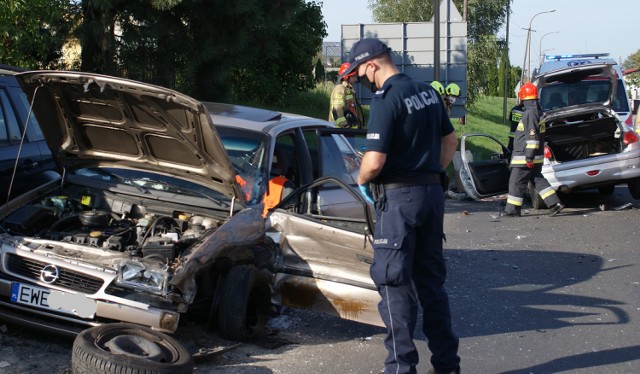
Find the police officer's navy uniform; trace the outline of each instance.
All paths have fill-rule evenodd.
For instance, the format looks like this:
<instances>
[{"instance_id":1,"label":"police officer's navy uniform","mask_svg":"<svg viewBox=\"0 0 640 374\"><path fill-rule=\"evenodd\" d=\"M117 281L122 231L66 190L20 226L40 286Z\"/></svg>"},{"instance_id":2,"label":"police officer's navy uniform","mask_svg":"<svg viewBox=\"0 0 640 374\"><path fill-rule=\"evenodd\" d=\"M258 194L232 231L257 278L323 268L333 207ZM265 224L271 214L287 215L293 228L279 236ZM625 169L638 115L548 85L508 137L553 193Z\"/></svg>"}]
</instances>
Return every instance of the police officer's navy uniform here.
<instances>
[{"instance_id":1,"label":"police officer's navy uniform","mask_svg":"<svg viewBox=\"0 0 640 374\"><path fill-rule=\"evenodd\" d=\"M374 262L371 268L371 275L382 298L378 309L389 331L384 343L389 353L385 361L385 373L416 373L418 354L413 339L419 302L423 309L423 330L432 354L431 363L438 372L459 371L458 339L452 330L448 296L443 286L446 276L446 268L443 253L443 238L444 195L440 177L440 154L442 137L454 131L441 98L430 86L400 73L388 78L372 99L366 150L386 153L386 162L373 184L377 220L374 235Z\"/></svg>"},{"instance_id":2,"label":"police officer's navy uniform","mask_svg":"<svg viewBox=\"0 0 640 374\"><path fill-rule=\"evenodd\" d=\"M521 120L518 124L514 135L513 152L510 165L512 169L510 174L508 194L504 214L519 216L525 195L530 181L534 183L536 190L547 206L551 207L561 202L555 191L541 173L542 165L544 158L544 146L545 122L540 120L542 113L538 106L537 100L523 100L523 114ZM528 161L533 163L533 169L527 166Z\"/></svg>"}]
</instances>

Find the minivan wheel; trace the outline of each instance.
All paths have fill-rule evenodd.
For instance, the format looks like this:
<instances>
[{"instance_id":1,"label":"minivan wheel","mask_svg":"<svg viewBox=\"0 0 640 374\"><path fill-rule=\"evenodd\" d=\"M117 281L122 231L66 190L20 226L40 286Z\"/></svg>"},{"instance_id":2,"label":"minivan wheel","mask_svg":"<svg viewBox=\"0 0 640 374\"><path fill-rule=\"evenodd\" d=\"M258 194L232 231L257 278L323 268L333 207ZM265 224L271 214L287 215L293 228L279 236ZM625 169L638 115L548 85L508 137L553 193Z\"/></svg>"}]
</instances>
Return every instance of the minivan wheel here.
<instances>
[{"instance_id":1,"label":"minivan wheel","mask_svg":"<svg viewBox=\"0 0 640 374\"><path fill-rule=\"evenodd\" d=\"M631 196L635 199L640 199L640 178L636 178L629 180L627 183Z\"/></svg>"},{"instance_id":2,"label":"minivan wheel","mask_svg":"<svg viewBox=\"0 0 640 374\"><path fill-rule=\"evenodd\" d=\"M132 373L164 374L177 373L192 373L194 369L194 363L191 354L174 338L144 326L127 323L108 323L84 330L74 339L72 354L72 370L73 374Z\"/></svg>"},{"instance_id":3,"label":"minivan wheel","mask_svg":"<svg viewBox=\"0 0 640 374\"><path fill-rule=\"evenodd\" d=\"M535 188L534 184L530 182L528 185L528 189L533 209L546 209L547 207L544 201L540 196L536 189Z\"/></svg>"},{"instance_id":4,"label":"minivan wheel","mask_svg":"<svg viewBox=\"0 0 640 374\"><path fill-rule=\"evenodd\" d=\"M234 266L225 277L219 301L218 320L218 331L222 337L232 340L241 341L264 334L266 325L269 315L271 302L270 273L250 265Z\"/></svg>"}]
</instances>

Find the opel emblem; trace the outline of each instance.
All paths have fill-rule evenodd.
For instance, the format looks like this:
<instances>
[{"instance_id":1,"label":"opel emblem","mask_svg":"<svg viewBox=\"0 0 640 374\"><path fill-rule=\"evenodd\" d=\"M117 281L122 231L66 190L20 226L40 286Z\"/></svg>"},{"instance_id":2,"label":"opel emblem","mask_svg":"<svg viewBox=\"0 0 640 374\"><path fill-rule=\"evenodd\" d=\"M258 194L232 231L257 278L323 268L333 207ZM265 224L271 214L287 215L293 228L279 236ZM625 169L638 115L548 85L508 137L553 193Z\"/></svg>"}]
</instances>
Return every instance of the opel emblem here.
<instances>
[{"instance_id":1,"label":"opel emblem","mask_svg":"<svg viewBox=\"0 0 640 374\"><path fill-rule=\"evenodd\" d=\"M47 265L41 270L40 275L40 280L48 284L53 284L59 277L59 272L58 268L54 265Z\"/></svg>"}]
</instances>

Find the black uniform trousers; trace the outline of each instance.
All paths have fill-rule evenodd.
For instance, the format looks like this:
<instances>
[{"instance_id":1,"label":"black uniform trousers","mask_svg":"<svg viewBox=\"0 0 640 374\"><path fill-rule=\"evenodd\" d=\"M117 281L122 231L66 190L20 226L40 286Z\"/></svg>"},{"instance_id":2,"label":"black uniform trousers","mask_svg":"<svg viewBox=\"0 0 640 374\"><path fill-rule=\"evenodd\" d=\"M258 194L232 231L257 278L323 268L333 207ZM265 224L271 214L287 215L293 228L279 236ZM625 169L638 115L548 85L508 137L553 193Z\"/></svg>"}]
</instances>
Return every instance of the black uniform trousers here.
<instances>
[{"instance_id":1,"label":"black uniform trousers","mask_svg":"<svg viewBox=\"0 0 640 374\"><path fill-rule=\"evenodd\" d=\"M459 369L460 358L457 354L459 340L452 330L448 296L444 288L446 269L443 253L443 240L444 194L440 184L426 184L388 189L377 200L375 205L377 218L374 236L374 262L371 268L371 276L381 296L379 312L387 328L385 343L388 355L385 361L385 373L415 373L419 358L413 339L419 303L423 310L423 331L428 340L428 346L432 354L431 362L435 370L447 372Z\"/></svg>"},{"instance_id":2,"label":"black uniform trousers","mask_svg":"<svg viewBox=\"0 0 640 374\"><path fill-rule=\"evenodd\" d=\"M509 189L507 199L507 203L505 207L505 213L510 214L520 214L524 198L527 192L529 182L533 182L536 190L547 206L550 207L560 202L560 200L555 191L541 173L542 168L542 164L535 164L533 168L521 167L512 167L509 182Z\"/></svg>"}]
</instances>

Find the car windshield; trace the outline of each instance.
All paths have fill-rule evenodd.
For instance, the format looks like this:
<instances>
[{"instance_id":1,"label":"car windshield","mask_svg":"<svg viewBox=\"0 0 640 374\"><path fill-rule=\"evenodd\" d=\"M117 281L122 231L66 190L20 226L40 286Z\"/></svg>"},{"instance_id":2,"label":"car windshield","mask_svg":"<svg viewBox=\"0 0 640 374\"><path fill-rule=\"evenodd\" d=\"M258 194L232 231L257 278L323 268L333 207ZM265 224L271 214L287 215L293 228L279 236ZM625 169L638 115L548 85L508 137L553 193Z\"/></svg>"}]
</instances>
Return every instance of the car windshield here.
<instances>
[{"instance_id":1,"label":"car windshield","mask_svg":"<svg viewBox=\"0 0 640 374\"><path fill-rule=\"evenodd\" d=\"M236 173L236 179L242 190L246 202L250 204L259 203L261 198L261 191L260 187L266 174L264 168L265 162L266 136L258 132L221 126L216 127L224 147L227 152Z\"/></svg>"},{"instance_id":2,"label":"car windshield","mask_svg":"<svg viewBox=\"0 0 640 374\"><path fill-rule=\"evenodd\" d=\"M111 181L125 184L133 186L143 192L156 191L160 191L189 196L203 197L216 203L222 206L230 206L230 198L214 190L198 184L178 178L160 174L131 169L109 168L94 168L84 168L78 169L73 172L76 175L97 179L104 181Z\"/></svg>"},{"instance_id":3,"label":"car windshield","mask_svg":"<svg viewBox=\"0 0 640 374\"><path fill-rule=\"evenodd\" d=\"M597 79L593 79L572 83L566 83L560 82L544 87L541 92L540 97L541 106L544 111L556 109L574 105L593 103L603 103L609 98L610 84L609 80ZM622 112L629 111L628 104L622 83L618 82L616 95L612 104L612 109L617 112Z\"/></svg>"}]
</instances>

